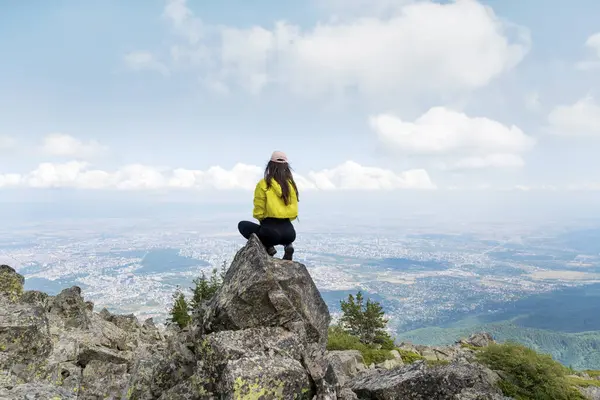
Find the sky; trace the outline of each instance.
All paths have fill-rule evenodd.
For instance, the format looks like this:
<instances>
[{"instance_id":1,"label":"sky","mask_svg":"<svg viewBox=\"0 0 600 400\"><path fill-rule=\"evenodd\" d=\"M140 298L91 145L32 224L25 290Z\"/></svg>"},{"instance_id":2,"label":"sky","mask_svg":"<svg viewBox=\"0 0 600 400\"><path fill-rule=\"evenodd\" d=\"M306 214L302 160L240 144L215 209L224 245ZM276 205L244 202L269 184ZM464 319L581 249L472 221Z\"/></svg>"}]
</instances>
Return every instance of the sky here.
<instances>
[{"instance_id":1,"label":"sky","mask_svg":"<svg viewBox=\"0 0 600 400\"><path fill-rule=\"evenodd\" d=\"M5 3L0 14L0 197L34 189L37 197L62 189L88 192L183 193L221 197L253 190L273 150L286 151L301 190L306 193L362 191L373 198L388 196L391 190L399 196L469 192L474 191L577 194L580 198L600 189L600 36L600 4L597 0L457 1L366 0L246 1L155 0L35 1Z\"/></svg>"}]
</instances>

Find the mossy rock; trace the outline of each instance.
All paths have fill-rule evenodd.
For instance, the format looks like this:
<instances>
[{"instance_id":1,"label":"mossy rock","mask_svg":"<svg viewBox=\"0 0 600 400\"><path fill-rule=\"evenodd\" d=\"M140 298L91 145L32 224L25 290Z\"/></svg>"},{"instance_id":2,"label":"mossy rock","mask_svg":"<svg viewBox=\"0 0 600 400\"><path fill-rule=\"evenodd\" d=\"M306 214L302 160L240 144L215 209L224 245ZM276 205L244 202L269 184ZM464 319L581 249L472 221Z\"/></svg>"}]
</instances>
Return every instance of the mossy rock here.
<instances>
[{"instance_id":1,"label":"mossy rock","mask_svg":"<svg viewBox=\"0 0 600 400\"><path fill-rule=\"evenodd\" d=\"M14 269L7 265L0 265L0 296L5 296L8 300L12 302L16 302L20 299L23 294L24 277L16 272Z\"/></svg>"}]
</instances>

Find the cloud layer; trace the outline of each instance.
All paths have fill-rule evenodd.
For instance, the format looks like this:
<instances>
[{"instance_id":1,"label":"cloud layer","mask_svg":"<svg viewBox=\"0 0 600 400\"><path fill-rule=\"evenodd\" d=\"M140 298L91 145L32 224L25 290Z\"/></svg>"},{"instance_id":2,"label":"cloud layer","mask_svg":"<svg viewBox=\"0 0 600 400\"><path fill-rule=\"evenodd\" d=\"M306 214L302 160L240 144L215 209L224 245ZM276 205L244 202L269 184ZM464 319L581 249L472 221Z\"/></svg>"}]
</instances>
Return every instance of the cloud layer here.
<instances>
[{"instance_id":1,"label":"cloud layer","mask_svg":"<svg viewBox=\"0 0 600 400\"><path fill-rule=\"evenodd\" d=\"M112 172L92 168L90 164L78 161L62 163L42 163L34 170L26 174L0 174L0 188L20 187L39 188L68 188L91 189L129 190L193 189L198 190L230 190L235 189L252 190L262 175L263 169L257 166L238 163L230 171L218 166L205 170L175 169L159 168L138 164L126 165ZM435 189L426 170L412 170L396 173L390 170L363 166L350 160L334 168L315 172L310 171L306 177L295 174L298 186L303 190L376 190L413 189Z\"/></svg>"},{"instance_id":2,"label":"cloud layer","mask_svg":"<svg viewBox=\"0 0 600 400\"><path fill-rule=\"evenodd\" d=\"M164 15L180 40L173 44L169 52L170 64L197 68L201 81L222 92L237 87L256 94L271 84L282 85L296 94L311 95L328 93L341 94L348 89L370 95L409 90L440 93L468 90L484 86L500 74L511 69L521 61L530 48L529 34L525 29L507 24L498 18L491 9L473 0L460 0L446 4L424 1L390 7L390 2L382 2L381 7L391 13L389 17L366 17L324 21L309 29L281 21L270 28L256 26L245 29L204 25L187 6L185 0L168 0ZM129 53L125 62L134 69L146 68L161 71L160 63L153 56L141 51L135 58Z\"/></svg>"}]
</instances>

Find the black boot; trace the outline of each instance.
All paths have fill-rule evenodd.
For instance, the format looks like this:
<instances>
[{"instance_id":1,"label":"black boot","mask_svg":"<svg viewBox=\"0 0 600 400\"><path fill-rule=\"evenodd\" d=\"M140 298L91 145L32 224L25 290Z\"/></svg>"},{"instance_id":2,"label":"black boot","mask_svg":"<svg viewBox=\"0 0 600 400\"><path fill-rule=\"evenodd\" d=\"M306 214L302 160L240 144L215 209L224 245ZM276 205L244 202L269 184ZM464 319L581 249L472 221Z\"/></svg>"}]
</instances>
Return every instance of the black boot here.
<instances>
[{"instance_id":1,"label":"black boot","mask_svg":"<svg viewBox=\"0 0 600 400\"><path fill-rule=\"evenodd\" d=\"M266 248L266 250L269 255L270 256L274 256L277 252L277 251L274 246L269 246L271 247Z\"/></svg>"},{"instance_id":2,"label":"black boot","mask_svg":"<svg viewBox=\"0 0 600 400\"><path fill-rule=\"evenodd\" d=\"M294 251L294 248L292 244L289 244L284 247L284 254L283 259L286 260L292 260Z\"/></svg>"}]
</instances>

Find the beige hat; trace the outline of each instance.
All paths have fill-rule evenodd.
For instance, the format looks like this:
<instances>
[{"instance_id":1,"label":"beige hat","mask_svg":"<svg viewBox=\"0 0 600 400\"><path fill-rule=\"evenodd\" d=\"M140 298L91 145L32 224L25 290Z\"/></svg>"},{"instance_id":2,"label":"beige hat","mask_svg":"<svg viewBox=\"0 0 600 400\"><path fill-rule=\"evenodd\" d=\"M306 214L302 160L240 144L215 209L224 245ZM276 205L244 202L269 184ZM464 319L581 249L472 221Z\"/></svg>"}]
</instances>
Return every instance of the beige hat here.
<instances>
[{"instance_id":1,"label":"beige hat","mask_svg":"<svg viewBox=\"0 0 600 400\"><path fill-rule=\"evenodd\" d=\"M271 160L272 162L281 163L286 163L288 162L286 154L280 151L275 151L272 153Z\"/></svg>"}]
</instances>

